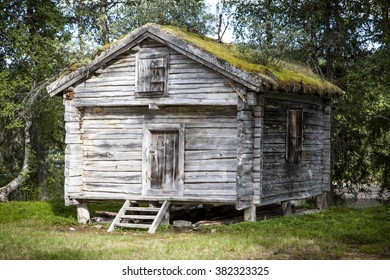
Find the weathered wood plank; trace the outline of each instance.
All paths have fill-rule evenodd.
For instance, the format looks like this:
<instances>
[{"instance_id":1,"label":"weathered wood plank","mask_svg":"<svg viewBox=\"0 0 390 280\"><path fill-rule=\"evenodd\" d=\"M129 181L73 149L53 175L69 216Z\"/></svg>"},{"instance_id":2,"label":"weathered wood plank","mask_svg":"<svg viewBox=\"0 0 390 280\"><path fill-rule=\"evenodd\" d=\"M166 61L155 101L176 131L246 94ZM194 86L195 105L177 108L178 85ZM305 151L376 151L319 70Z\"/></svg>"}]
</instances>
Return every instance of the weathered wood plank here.
<instances>
[{"instance_id":1,"label":"weathered wood plank","mask_svg":"<svg viewBox=\"0 0 390 280\"><path fill-rule=\"evenodd\" d=\"M82 144L83 142L82 137L83 139L83 137L81 133L79 134L72 134L66 133L65 139L65 143L68 144Z\"/></svg>"},{"instance_id":2,"label":"weathered wood plank","mask_svg":"<svg viewBox=\"0 0 390 280\"><path fill-rule=\"evenodd\" d=\"M138 139L95 139L97 140L84 139L83 144L84 142L84 146L108 146L113 147L118 146L135 147L139 147L143 144L139 142Z\"/></svg>"},{"instance_id":3,"label":"weathered wood plank","mask_svg":"<svg viewBox=\"0 0 390 280\"><path fill-rule=\"evenodd\" d=\"M191 105L204 105L223 106L234 105L237 101L230 98L219 100L198 99L189 97L179 99L163 97L158 99L146 98L133 99L129 98L119 97L105 98L103 99L98 97L94 98L76 99L73 100L75 105L79 107L96 106L146 106L151 103L155 103L159 105L180 105L184 106Z\"/></svg>"},{"instance_id":4,"label":"weathered wood plank","mask_svg":"<svg viewBox=\"0 0 390 280\"><path fill-rule=\"evenodd\" d=\"M86 171L85 170L84 175L85 182L92 183L137 183L141 184L141 172L108 172Z\"/></svg>"},{"instance_id":5,"label":"weathered wood plank","mask_svg":"<svg viewBox=\"0 0 390 280\"><path fill-rule=\"evenodd\" d=\"M156 230L158 226L159 226L164 217L165 213L169 210L170 204L172 202L165 200L157 214L156 217L153 222L148 232L153 234Z\"/></svg>"},{"instance_id":6,"label":"weathered wood plank","mask_svg":"<svg viewBox=\"0 0 390 280\"><path fill-rule=\"evenodd\" d=\"M185 191L193 189L199 190L201 191L206 190L234 190L235 192L236 187L236 183L234 182L227 183L223 182L211 183L207 183L201 182L203 183L196 183L198 182L193 183L185 182L185 188L184 186Z\"/></svg>"},{"instance_id":7,"label":"weathered wood plank","mask_svg":"<svg viewBox=\"0 0 390 280\"><path fill-rule=\"evenodd\" d=\"M236 191L235 189L227 190L229 189L225 190L221 189L222 190L211 189L207 190L199 189L187 189L187 187L184 191L184 195L187 196L210 196L214 197L219 196L230 196L235 198L236 196Z\"/></svg>"},{"instance_id":8,"label":"weathered wood plank","mask_svg":"<svg viewBox=\"0 0 390 280\"><path fill-rule=\"evenodd\" d=\"M84 171L106 171L106 172L110 171L114 172L121 171L141 171L141 169L142 161L86 161L84 164Z\"/></svg>"},{"instance_id":9,"label":"weathered wood plank","mask_svg":"<svg viewBox=\"0 0 390 280\"><path fill-rule=\"evenodd\" d=\"M82 159L84 156L84 162L97 161L116 161L137 160L141 161L142 160L142 156L141 149L128 151L128 149L125 150L127 151L120 151L116 150L114 151L111 149L96 149L93 147L91 147L91 150L85 150Z\"/></svg>"},{"instance_id":10,"label":"weathered wood plank","mask_svg":"<svg viewBox=\"0 0 390 280\"><path fill-rule=\"evenodd\" d=\"M321 194L322 190L315 189L313 190L304 191L300 191L294 192L295 191L290 191L286 193L273 196L266 197L262 197L261 202L262 205L264 205L276 203L281 201L292 200L299 200L315 196Z\"/></svg>"},{"instance_id":11,"label":"weathered wood plank","mask_svg":"<svg viewBox=\"0 0 390 280\"><path fill-rule=\"evenodd\" d=\"M192 171L232 171L232 172L236 171L237 167L237 159L227 159L223 158L225 159L213 160L207 160L207 162L203 160L195 161L185 161L185 172Z\"/></svg>"},{"instance_id":12,"label":"weathered wood plank","mask_svg":"<svg viewBox=\"0 0 390 280\"><path fill-rule=\"evenodd\" d=\"M216 137L233 138L237 138L237 129L235 128L229 128L231 127L226 128L221 126L222 127L214 128L192 128L187 130L186 134L187 138L191 138L196 137L194 138L201 137Z\"/></svg>"},{"instance_id":13,"label":"weathered wood plank","mask_svg":"<svg viewBox=\"0 0 390 280\"><path fill-rule=\"evenodd\" d=\"M227 172L223 171L215 172L204 171L202 172L186 172L185 177L185 182L188 183L209 183L222 182L231 183L236 181L236 172Z\"/></svg>"},{"instance_id":14,"label":"weathered wood plank","mask_svg":"<svg viewBox=\"0 0 390 280\"><path fill-rule=\"evenodd\" d=\"M139 200L143 200L146 198L143 196L126 194L114 193L89 192L83 193L77 192L68 193L72 199L97 200L125 200L127 199L136 201ZM169 198L175 202L190 203L200 203L198 202L208 203L235 204L235 197L229 196L209 197L211 196L188 196L184 197L180 196L170 196ZM161 201L162 197L161 195L157 196L147 196L148 201Z\"/></svg>"},{"instance_id":15,"label":"weathered wood plank","mask_svg":"<svg viewBox=\"0 0 390 280\"><path fill-rule=\"evenodd\" d=\"M127 188L122 187L124 188L117 187L113 184L105 184L105 186L97 186L96 183L85 183L83 187L83 192L92 192L109 193L113 193L129 195L141 195L142 191L140 187L139 188L140 184L128 184Z\"/></svg>"},{"instance_id":16,"label":"weathered wood plank","mask_svg":"<svg viewBox=\"0 0 390 280\"><path fill-rule=\"evenodd\" d=\"M126 207L130 206L130 201L128 200L126 200L124 204L118 212L117 216L115 217L108 230L108 232L113 232L115 230L115 226L120 222L121 218L125 213L126 212L125 209Z\"/></svg>"},{"instance_id":17,"label":"weathered wood plank","mask_svg":"<svg viewBox=\"0 0 390 280\"><path fill-rule=\"evenodd\" d=\"M321 107L322 105L322 98L318 96L300 95L291 95L268 92L264 94L266 102L266 104L271 102L272 101L280 103L282 102L286 103L290 102L305 103L309 104L309 106L314 106Z\"/></svg>"},{"instance_id":18,"label":"weathered wood plank","mask_svg":"<svg viewBox=\"0 0 390 280\"><path fill-rule=\"evenodd\" d=\"M188 160L203 160L224 159L232 159L236 160L237 156L237 150L235 149L227 150L215 149L217 150L213 150L201 151L203 150L197 151L185 151L185 159Z\"/></svg>"}]
</instances>

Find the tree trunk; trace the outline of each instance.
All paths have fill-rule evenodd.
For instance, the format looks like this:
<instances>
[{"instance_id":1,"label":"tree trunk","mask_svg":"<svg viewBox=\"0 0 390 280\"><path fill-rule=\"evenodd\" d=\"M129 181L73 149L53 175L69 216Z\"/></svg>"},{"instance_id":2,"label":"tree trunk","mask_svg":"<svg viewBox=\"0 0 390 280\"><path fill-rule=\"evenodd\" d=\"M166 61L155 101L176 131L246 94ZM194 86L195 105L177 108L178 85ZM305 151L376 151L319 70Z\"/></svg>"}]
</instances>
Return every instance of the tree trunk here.
<instances>
[{"instance_id":1,"label":"tree trunk","mask_svg":"<svg viewBox=\"0 0 390 280\"><path fill-rule=\"evenodd\" d=\"M30 164L29 160L30 156L31 148L30 130L32 123L30 119L25 120L25 133L24 150L24 159L23 166L18 176L5 186L1 188L0 189L0 201L4 202L8 201L8 198L11 193L16 190L26 181L27 177L27 173L29 172Z\"/></svg>"},{"instance_id":2,"label":"tree trunk","mask_svg":"<svg viewBox=\"0 0 390 280\"><path fill-rule=\"evenodd\" d=\"M34 130L33 128L32 135L32 143L33 141L32 147L36 154L36 161L38 174L38 186L41 188L40 197L41 200L47 200L48 198L48 188L47 179L48 171L48 167L46 159L46 152L44 146L40 137L34 137ZM34 138L38 138L34 140Z\"/></svg>"},{"instance_id":3,"label":"tree trunk","mask_svg":"<svg viewBox=\"0 0 390 280\"><path fill-rule=\"evenodd\" d=\"M84 11L83 0L80 0L78 4L78 8L77 11L78 11L77 15L79 23L78 30L79 48L81 54L82 56L84 51L84 47L83 32L84 32L83 27L83 15Z\"/></svg>"},{"instance_id":4,"label":"tree trunk","mask_svg":"<svg viewBox=\"0 0 390 280\"><path fill-rule=\"evenodd\" d=\"M107 0L101 0L100 3L100 13L99 22L100 22L99 26L101 34L101 38L103 42L103 45L107 44L110 42L109 37L108 14L107 16L108 10L108 5Z\"/></svg>"},{"instance_id":5,"label":"tree trunk","mask_svg":"<svg viewBox=\"0 0 390 280\"><path fill-rule=\"evenodd\" d=\"M271 6L272 0L266 0L265 3L266 19L265 17L266 41L267 47L270 47L273 41L273 31L272 22L273 20L271 15L272 11L271 10Z\"/></svg>"},{"instance_id":6,"label":"tree trunk","mask_svg":"<svg viewBox=\"0 0 390 280\"><path fill-rule=\"evenodd\" d=\"M390 9L390 3L386 2L388 1L383 1L380 6L381 10L382 18L383 16L382 24L383 38L383 42L388 50L389 48L390 50L390 15L389 17Z\"/></svg>"},{"instance_id":7,"label":"tree trunk","mask_svg":"<svg viewBox=\"0 0 390 280\"><path fill-rule=\"evenodd\" d=\"M333 74L333 61L331 47L332 49L332 36L331 19L332 9L331 4L329 1L326 3L325 12L325 17L324 22L325 20L324 40L325 54L326 65L326 69L325 74L328 79L332 78Z\"/></svg>"}]
</instances>

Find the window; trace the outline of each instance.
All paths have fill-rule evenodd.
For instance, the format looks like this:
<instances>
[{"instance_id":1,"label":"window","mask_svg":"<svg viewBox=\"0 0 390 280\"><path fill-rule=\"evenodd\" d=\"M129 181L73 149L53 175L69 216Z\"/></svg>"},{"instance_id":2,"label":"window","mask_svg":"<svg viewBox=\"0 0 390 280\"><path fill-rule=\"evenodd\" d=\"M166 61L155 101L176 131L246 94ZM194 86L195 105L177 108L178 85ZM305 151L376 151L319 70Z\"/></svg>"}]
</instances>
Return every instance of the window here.
<instances>
[{"instance_id":1,"label":"window","mask_svg":"<svg viewBox=\"0 0 390 280\"><path fill-rule=\"evenodd\" d=\"M302 155L303 133L303 113L302 109L289 109L287 116L287 127L286 160L290 162L296 163L302 160Z\"/></svg>"},{"instance_id":2,"label":"window","mask_svg":"<svg viewBox=\"0 0 390 280\"><path fill-rule=\"evenodd\" d=\"M169 55L168 50L164 48L165 49L160 50L146 49L141 50L137 55L136 64L136 89L138 96L153 97L157 97L162 95L166 92L167 88L168 76L168 65Z\"/></svg>"}]
</instances>

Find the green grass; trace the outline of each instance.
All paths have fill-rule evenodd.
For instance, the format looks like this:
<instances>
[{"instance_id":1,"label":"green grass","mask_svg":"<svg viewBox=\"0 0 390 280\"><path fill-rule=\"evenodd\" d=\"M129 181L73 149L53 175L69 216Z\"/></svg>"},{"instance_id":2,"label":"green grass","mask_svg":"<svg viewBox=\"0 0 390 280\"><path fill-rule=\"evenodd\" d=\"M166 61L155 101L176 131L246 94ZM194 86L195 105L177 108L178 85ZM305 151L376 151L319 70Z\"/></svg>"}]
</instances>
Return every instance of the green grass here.
<instances>
[{"instance_id":1,"label":"green grass","mask_svg":"<svg viewBox=\"0 0 390 280\"><path fill-rule=\"evenodd\" d=\"M0 204L0 259L81 259L103 260L110 259L231 259L390 259L390 206L382 206L363 210L333 207L321 213L302 216L294 216L274 219L252 223L247 222L218 227L207 227L197 231L179 232L169 227L160 229L153 236L141 230L127 230L117 229L115 233L110 234L106 232L108 226L98 229L88 225L77 225L75 207L65 207L62 202L10 202ZM117 211L118 205L91 204L91 210L98 209Z\"/></svg>"}]
</instances>

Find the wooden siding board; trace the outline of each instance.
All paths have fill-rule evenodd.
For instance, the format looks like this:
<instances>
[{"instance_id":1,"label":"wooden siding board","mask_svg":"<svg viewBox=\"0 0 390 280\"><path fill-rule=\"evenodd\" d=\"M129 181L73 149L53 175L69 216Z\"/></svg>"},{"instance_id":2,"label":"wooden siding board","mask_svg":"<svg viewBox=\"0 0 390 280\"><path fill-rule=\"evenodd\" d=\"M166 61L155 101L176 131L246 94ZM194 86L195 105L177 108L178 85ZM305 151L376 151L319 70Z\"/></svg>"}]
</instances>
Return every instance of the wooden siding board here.
<instances>
[{"instance_id":1,"label":"wooden siding board","mask_svg":"<svg viewBox=\"0 0 390 280\"><path fill-rule=\"evenodd\" d=\"M278 98L274 95L265 94L264 117L264 123L262 147L263 157L262 186L261 203L265 204L286 199L300 199L313 195L321 194L324 170L323 166L324 158L323 154L324 148L323 126L322 101L321 97L307 97L291 96ZM288 109L303 109L303 134L302 159L297 163L290 163L285 160L286 143L286 129L287 113ZM259 146L255 144L255 148L260 148Z\"/></svg>"},{"instance_id":2,"label":"wooden siding board","mask_svg":"<svg viewBox=\"0 0 390 280\"><path fill-rule=\"evenodd\" d=\"M170 98L161 97L156 101L160 104L187 104L234 105L237 101L237 94L222 75L187 57L171 49L169 49L169 57L168 82L166 93ZM98 104L102 106L129 105L146 105L151 102L151 98L138 98L136 95L135 77L136 73L135 60L136 53L125 54L108 63L103 70L97 71L97 75L92 76L76 85L74 103L78 106L92 106Z\"/></svg>"},{"instance_id":3,"label":"wooden siding board","mask_svg":"<svg viewBox=\"0 0 390 280\"><path fill-rule=\"evenodd\" d=\"M237 161L237 128L236 109L232 107L221 108L217 107L166 107L160 110L150 110L146 107L84 107L83 130L83 171L82 192L77 193L86 195L93 194L110 197L114 195L133 195L142 197L142 190L141 186L143 125L167 125L184 124L186 129L185 134L186 149L184 153L184 184L183 199L196 200L201 201L205 199L209 201L214 198L218 201L223 200L233 202L235 198L235 193ZM76 128L75 124L68 127Z\"/></svg>"}]
</instances>

